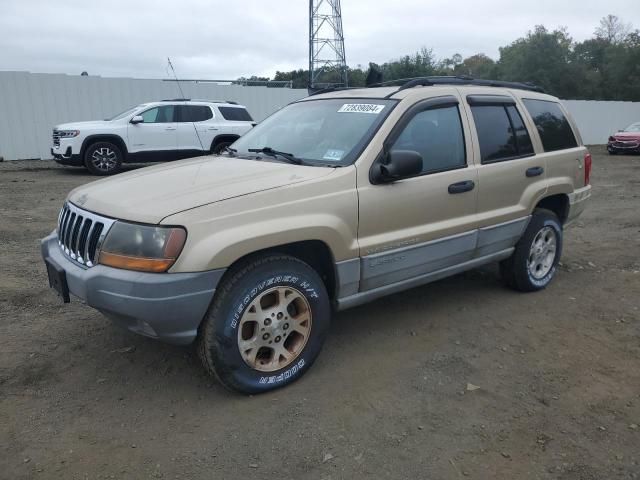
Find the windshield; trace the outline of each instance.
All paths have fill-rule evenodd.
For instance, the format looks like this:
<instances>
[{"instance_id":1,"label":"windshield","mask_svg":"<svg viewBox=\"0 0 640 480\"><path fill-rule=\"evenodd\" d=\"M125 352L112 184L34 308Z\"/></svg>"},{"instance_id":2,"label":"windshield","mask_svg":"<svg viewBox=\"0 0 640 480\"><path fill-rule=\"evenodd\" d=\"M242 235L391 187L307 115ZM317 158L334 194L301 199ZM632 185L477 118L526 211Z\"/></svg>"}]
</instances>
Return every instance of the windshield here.
<instances>
[{"instance_id":1,"label":"windshield","mask_svg":"<svg viewBox=\"0 0 640 480\"><path fill-rule=\"evenodd\" d=\"M634 123L626 128L624 131L627 132L640 132L640 123Z\"/></svg>"},{"instance_id":2,"label":"windshield","mask_svg":"<svg viewBox=\"0 0 640 480\"><path fill-rule=\"evenodd\" d=\"M248 149L260 149L268 147L276 151L289 153L308 164L335 165L346 165L352 163L361 152L376 130L392 109L397 101L382 99L330 99L305 101L288 105L259 124L234 143L233 147L240 156L255 156Z\"/></svg>"},{"instance_id":3,"label":"windshield","mask_svg":"<svg viewBox=\"0 0 640 480\"><path fill-rule=\"evenodd\" d=\"M119 120L129 115L134 113L137 109L143 106L144 105L138 105L138 106L128 109L114 116L115 117L108 118L105 120L110 121Z\"/></svg>"}]
</instances>

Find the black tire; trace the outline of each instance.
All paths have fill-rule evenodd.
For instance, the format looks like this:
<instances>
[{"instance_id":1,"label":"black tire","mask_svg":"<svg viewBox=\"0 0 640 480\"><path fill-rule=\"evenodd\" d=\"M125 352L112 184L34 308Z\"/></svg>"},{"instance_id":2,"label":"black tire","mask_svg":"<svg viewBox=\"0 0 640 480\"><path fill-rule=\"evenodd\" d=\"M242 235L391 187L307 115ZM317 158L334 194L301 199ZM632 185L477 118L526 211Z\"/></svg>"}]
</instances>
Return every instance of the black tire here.
<instances>
[{"instance_id":1,"label":"black tire","mask_svg":"<svg viewBox=\"0 0 640 480\"><path fill-rule=\"evenodd\" d=\"M99 176L105 176L114 174L120 171L123 159L123 155L119 147L113 143L106 141L99 141L88 146L85 152L84 159L84 164L90 173Z\"/></svg>"},{"instance_id":2,"label":"black tire","mask_svg":"<svg viewBox=\"0 0 640 480\"><path fill-rule=\"evenodd\" d=\"M522 292L529 292L543 289L551 282L557 271L557 267L562 253L562 226L556 214L550 210L542 209L536 209L525 232L516 245L513 255L500 263L500 269L501 275L507 285ZM538 234L545 236L555 235L555 247L554 256L547 273L539 278L532 272L536 266L529 267L532 256L533 241L538 238ZM547 269L541 269L541 275Z\"/></svg>"},{"instance_id":3,"label":"black tire","mask_svg":"<svg viewBox=\"0 0 640 480\"><path fill-rule=\"evenodd\" d=\"M269 255L250 259L223 277L210 308L201 325L197 341L198 353L206 370L214 375L226 388L248 394L261 393L285 386L300 378L311 366L317 357L327 335L331 318L331 310L329 298L322 280L310 266L298 259L285 255ZM298 294L302 294L308 303L311 316L310 329L304 344L292 361L280 369L267 372L254 368L247 363L241 354L239 344L240 326L243 316L251 307L253 301L267 296L274 287L292 288ZM253 337L257 339L258 329L263 324L257 324Z\"/></svg>"},{"instance_id":4,"label":"black tire","mask_svg":"<svg viewBox=\"0 0 640 480\"><path fill-rule=\"evenodd\" d=\"M608 154L611 155L617 155L618 153L617 151L613 150L608 150Z\"/></svg>"},{"instance_id":5,"label":"black tire","mask_svg":"<svg viewBox=\"0 0 640 480\"><path fill-rule=\"evenodd\" d=\"M221 141L223 142L219 142L212 146L211 151L211 153L215 154L219 154L222 153L225 148L230 146L233 142L229 141Z\"/></svg>"}]
</instances>

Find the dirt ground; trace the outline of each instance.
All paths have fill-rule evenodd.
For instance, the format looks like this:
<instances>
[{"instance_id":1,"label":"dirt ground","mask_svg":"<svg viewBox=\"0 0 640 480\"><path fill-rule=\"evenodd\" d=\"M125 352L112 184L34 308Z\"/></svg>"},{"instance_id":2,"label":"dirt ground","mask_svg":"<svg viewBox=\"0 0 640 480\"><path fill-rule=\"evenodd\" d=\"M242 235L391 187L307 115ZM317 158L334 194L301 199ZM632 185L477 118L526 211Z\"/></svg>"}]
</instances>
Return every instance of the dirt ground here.
<instances>
[{"instance_id":1,"label":"dirt ground","mask_svg":"<svg viewBox=\"0 0 640 480\"><path fill-rule=\"evenodd\" d=\"M42 161L0 162L0 479L282 478L287 479L393 478L412 479L640 479L640 157L609 157L595 148L592 204L577 224L567 229L561 271L548 290L533 294L519 294L502 286L493 265L337 314L323 352L311 370L296 384L273 393L248 398L230 393L204 374L192 349L166 345L119 330L97 312L76 301L64 306L48 288L38 240L53 229L60 206L70 188L94 180L85 172Z\"/></svg>"}]
</instances>

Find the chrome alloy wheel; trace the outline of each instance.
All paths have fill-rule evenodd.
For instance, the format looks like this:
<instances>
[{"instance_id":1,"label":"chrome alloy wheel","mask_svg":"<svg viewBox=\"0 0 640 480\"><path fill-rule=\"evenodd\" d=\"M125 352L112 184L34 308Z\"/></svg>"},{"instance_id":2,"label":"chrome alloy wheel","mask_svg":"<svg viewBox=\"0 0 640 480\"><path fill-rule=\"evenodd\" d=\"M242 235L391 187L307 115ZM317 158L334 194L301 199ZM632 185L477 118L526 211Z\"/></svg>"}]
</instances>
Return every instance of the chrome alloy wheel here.
<instances>
[{"instance_id":1,"label":"chrome alloy wheel","mask_svg":"<svg viewBox=\"0 0 640 480\"><path fill-rule=\"evenodd\" d=\"M114 169L117 165L117 155L115 151L108 147L101 147L94 151L91 157L91 161L95 168L99 170L104 172L108 172Z\"/></svg>"},{"instance_id":2,"label":"chrome alloy wheel","mask_svg":"<svg viewBox=\"0 0 640 480\"><path fill-rule=\"evenodd\" d=\"M557 250L557 241L556 232L551 226L544 226L536 235L532 243L527 264L530 275L537 280L544 278L551 270L554 264Z\"/></svg>"},{"instance_id":3,"label":"chrome alloy wheel","mask_svg":"<svg viewBox=\"0 0 640 480\"><path fill-rule=\"evenodd\" d=\"M259 371L272 372L288 366L298 357L304 348L310 336L312 324L312 316L310 304L302 293L291 287L276 287L267 290L257 297L253 301L245 310L238 329L238 346L243 359L248 366Z\"/></svg>"}]
</instances>

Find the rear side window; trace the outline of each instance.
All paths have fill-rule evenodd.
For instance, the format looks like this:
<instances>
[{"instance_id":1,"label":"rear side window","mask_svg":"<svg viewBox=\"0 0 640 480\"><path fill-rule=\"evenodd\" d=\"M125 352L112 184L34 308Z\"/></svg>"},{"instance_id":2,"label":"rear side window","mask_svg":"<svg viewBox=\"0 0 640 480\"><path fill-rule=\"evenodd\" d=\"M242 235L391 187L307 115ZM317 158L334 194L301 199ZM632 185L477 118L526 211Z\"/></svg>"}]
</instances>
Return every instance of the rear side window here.
<instances>
[{"instance_id":1,"label":"rear side window","mask_svg":"<svg viewBox=\"0 0 640 480\"><path fill-rule=\"evenodd\" d=\"M479 139L482 163L490 163L528 156L534 153L529 134L519 113L514 105L480 105L471 107Z\"/></svg>"},{"instance_id":2,"label":"rear side window","mask_svg":"<svg viewBox=\"0 0 640 480\"><path fill-rule=\"evenodd\" d=\"M179 118L179 122L200 122L208 120L214 117L210 107L202 105L182 105L178 107L180 113Z\"/></svg>"},{"instance_id":3,"label":"rear side window","mask_svg":"<svg viewBox=\"0 0 640 480\"><path fill-rule=\"evenodd\" d=\"M419 152L423 159L423 167L422 174L431 173L465 167L466 165L465 145L461 121L457 105L448 107L430 109L417 113L407 124L393 145L392 150L411 150Z\"/></svg>"},{"instance_id":4,"label":"rear side window","mask_svg":"<svg viewBox=\"0 0 640 480\"><path fill-rule=\"evenodd\" d=\"M232 121L246 121L250 122L254 120L253 119L245 108L237 107L229 107L219 106L218 109L225 120Z\"/></svg>"},{"instance_id":5,"label":"rear side window","mask_svg":"<svg viewBox=\"0 0 640 480\"><path fill-rule=\"evenodd\" d=\"M545 151L555 151L577 147L577 141L569 123L560 106L558 103L550 101L527 99L522 99L537 128Z\"/></svg>"}]
</instances>

